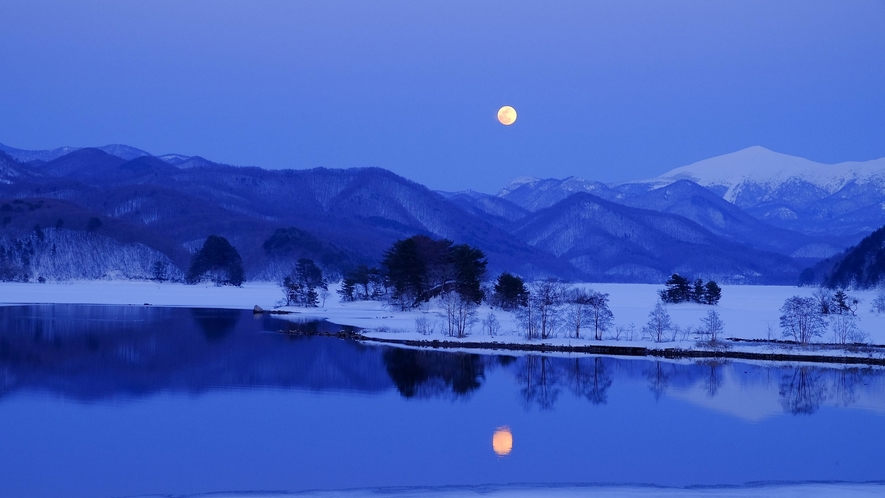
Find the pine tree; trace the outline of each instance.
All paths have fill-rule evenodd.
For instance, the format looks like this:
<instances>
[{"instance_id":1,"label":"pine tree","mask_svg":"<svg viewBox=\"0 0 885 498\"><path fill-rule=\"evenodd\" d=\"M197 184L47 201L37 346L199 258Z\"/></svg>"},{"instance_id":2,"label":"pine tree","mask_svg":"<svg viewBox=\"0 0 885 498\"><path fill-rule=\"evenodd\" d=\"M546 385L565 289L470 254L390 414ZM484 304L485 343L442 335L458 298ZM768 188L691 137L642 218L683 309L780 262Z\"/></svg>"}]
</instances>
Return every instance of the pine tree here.
<instances>
[{"instance_id":1,"label":"pine tree","mask_svg":"<svg viewBox=\"0 0 885 498\"><path fill-rule=\"evenodd\" d=\"M675 273L667 281L665 284L665 289L659 292L659 296L664 303L678 303L691 300L691 288L689 280Z\"/></svg>"},{"instance_id":2,"label":"pine tree","mask_svg":"<svg viewBox=\"0 0 885 498\"><path fill-rule=\"evenodd\" d=\"M694 282L691 288L690 299L691 302L700 303L704 303L705 289L704 283L702 279L698 278Z\"/></svg>"},{"instance_id":3,"label":"pine tree","mask_svg":"<svg viewBox=\"0 0 885 498\"><path fill-rule=\"evenodd\" d=\"M482 279L486 272L487 263L484 253L480 250L465 244L451 246L450 255L454 272L454 290L464 299L476 304L481 303L484 296L481 287Z\"/></svg>"},{"instance_id":4,"label":"pine tree","mask_svg":"<svg viewBox=\"0 0 885 498\"><path fill-rule=\"evenodd\" d=\"M498 277L494 286L494 303L505 310L511 310L519 307L526 306L529 293L524 280L517 276L504 272Z\"/></svg>"},{"instance_id":5,"label":"pine tree","mask_svg":"<svg viewBox=\"0 0 885 498\"><path fill-rule=\"evenodd\" d=\"M200 250L194 255L186 277L188 283L194 284L208 274L209 278L218 283L240 286L245 279L241 257L234 247L224 237L210 235L206 240Z\"/></svg>"},{"instance_id":6,"label":"pine tree","mask_svg":"<svg viewBox=\"0 0 885 498\"><path fill-rule=\"evenodd\" d=\"M717 305L721 297L722 290L715 281L710 280L705 284L703 292L703 296L701 302L708 305Z\"/></svg>"}]
</instances>

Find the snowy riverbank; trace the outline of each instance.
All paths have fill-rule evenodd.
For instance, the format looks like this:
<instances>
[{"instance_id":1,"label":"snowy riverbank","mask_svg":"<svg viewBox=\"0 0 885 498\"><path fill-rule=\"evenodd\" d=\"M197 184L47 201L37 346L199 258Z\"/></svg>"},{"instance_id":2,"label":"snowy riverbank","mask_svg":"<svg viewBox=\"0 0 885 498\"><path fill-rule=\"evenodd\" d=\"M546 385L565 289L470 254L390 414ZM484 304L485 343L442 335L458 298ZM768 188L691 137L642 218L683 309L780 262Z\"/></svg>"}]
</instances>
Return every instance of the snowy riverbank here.
<instances>
[{"instance_id":1,"label":"snowy riverbank","mask_svg":"<svg viewBox=\"0 0 885 498\"><path fill-rule=\"evenodd\" d=\"M575 498L588 496L616 498L676 497L687 498L827 498L835 496L850 498L881 497L885 487L882 483L775 483L741 486L675 488L653 486L615 485L584 486L572 485L449 486L436 488L407 487L393 488L314 491L291 493L260 492L238 493L218 493L191 495L182 498L299 498L357 498L385 496L399 498L441 498L472 497L495 498L499 497L528 498L542 497L549 498ZM158 496L144 496L143 498L161 498Z\"/></svg>"},{"instance_id":2,"label":"snowy riverbank","mask_svg":"<svg viewBox=\"0 0 885 498\"><path fill-rule=\"evenodd\" d=\"M693 337L679 335L672 341L658 343L641 339L641 329L657 299L657 291L663 286L647 284L582 284L589 288L610 294L610 304L615 324L623 331L616 339L610 331L602 341L564 337L563 333L551 339L527 341L520 332L514 314L483 306L478 311L478 319L482 320L492 313L500 325L500 331L493 337L484 332L481 321L475 324L466 339L447 338L443 333L445 323L438 308L433 305L409 312L392 311L379 301L341 303L333 290L321 308L306 309L293 307L281 308L294 313L279 316L296 321L312 318L324 318L338 324L362 327L366 337L387 341L449 341L467 346L496 348L502 345L555 349L596 347L645 349L651 351L693 351L704 350ZM122 281L87 281L83 282L36 284L0 283L0 304L51 303L174 306L249 309L256 305L269 310L277 307L282 295L277 284L265 282L246 283L241 287ZM779 324L780 309L785 299L793 295L810 296L815 289L784 286L723 286L723 298L715 308L724 323L724 337L748 340L782 339ZM745 352L758 355L817 356L885 360L885 348L838 348L817 344L804 347L766 342L727 341L727 351L733 353ZM861 299L859 327L867 333L871 344L885 344L885 315L874 314L869 307L876 293L870 291L850 293ZM700 320L711 307L699 304L683 303L666 307L674 322L682 329L700 326ZM432 333L422 334L416 330L416 321L422 321ZM833 342L829 332L818 342Z\"/></svg>"}]
</instances>

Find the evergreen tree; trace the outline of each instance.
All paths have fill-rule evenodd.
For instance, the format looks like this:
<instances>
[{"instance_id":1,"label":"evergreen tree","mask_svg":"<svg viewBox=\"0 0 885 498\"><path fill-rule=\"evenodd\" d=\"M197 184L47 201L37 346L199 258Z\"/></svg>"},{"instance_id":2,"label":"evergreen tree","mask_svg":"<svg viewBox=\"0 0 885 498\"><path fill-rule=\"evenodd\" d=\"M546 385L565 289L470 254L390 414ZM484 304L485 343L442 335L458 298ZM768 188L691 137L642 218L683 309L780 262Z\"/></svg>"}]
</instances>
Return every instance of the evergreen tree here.
<instances>
[{"instance_id":1,"label":"evergreen tree","mask_svg":"<svg viewBox=\"0 0 885 498\"><path fill-rule=\"evenodd\" d=\"M386 283L392 290L391 299L404 311L414 307L423 300L425 284L426 266L420 254L416 237L396 241L391 248L386 251L381 264L384 270Z\"/></svg>"},{"instance_id":2,"label":"evergreen tree","mask_svg":"<svg viewBox=\"0 0 885 498\"><path fill-rule=\"evenodd\" d=\"M240 286L245 279L241 257L234 247L224 237L210 235L206 240L200 250L194 255L186 277L187 282L193 284L198 282L205 276L219 284Z\"/></svg>"},{"instance_id":3,"label":"evergreen tree","mask_svg":"<svg viewBox=\"0 0 885 498\"><path fill-rule=\"evenodd\" d=\"M665 284L665 289L659 292L659 296L664 303L678 303L691 300L691 288L689 280L675 273L667 281Z\"/></svg>"},{"instance_id":4,"label":"evergreen tree","mask_svg":"<svg viewBox=\"0 0 885 498\"><path fill-rule=\"evenodd\" d=\"M698 278L694 282L691 288L690 301L697 303L704 303L705 289L704 283L702 279Z\"/></svg>"},{"instance_id":5,"label":"evergreen tree","mask_svg":"<svg viewBox=\"0 0 885 498\"><path fill-rule=\"evenodd\" d=\"M487 263L484 253L480 250L465 244L452 246L449 252L454 272L454 289L463 299L476 304L481 303L484 296L481 287L482 279L486 272Z\"/></svg>"},{"instance_id":6,"label":"evergreen tree","mask_svg":"<svg viewBox=\"0 0 885 498\"><path fill-rule=\"evenodd\" d=\"M710 280L706 283L704 287L703 296L701 302L708 305L717 305L721 297L722 290L715 281Z\"/></svg>"},{"instance_id":7,"label":"evergreen tree","mask_svg":"<svg viewBox=\"0 0 885 498\"><path fill-rule=\"evenodd\" d=\"M529 294L528 290L523 279L507 272L504 272L498 277L494 286L494 303L505 310L511 310L519 307L526 306Z\"/></svg>"},{"instance_id":8,"label":"evergreen tree","mask_svg":"<svg viewBox=\"0 0 885 498\"><path fill-rule=\"evenodd\" d=\"M383 281L380 270L375 267L369 267L365 265L359 265L358 267L346 273L342 281L342 286L338 292L344 301L367 300L379 298L383 293Z\"/></svg>"},{"instance_id":9,"label":"evergreen tree","mask_svg":"<svg viewBox=\"0 0 885 498\"><path fill-rule=\"evenodd\" d=\"M832 301L833 312L837 314L848 314L855 315L860 303L859 299L850 296L842 290L840 289L833 294Z\"/></svg>"},{"instance_id":10,"label":"evergreen tree","mask_svg":"<svg viewBox=\"0 0 885 498\"><path fill-rule=\"evenodd\" d=\"M381 265L385 275L385 285L391 289L391 301L404 310L412 308L437 296L452 291L458 293L462 298L474 303L482 302L483 294L480 285L486 270L487 263L484 255L480 250L464 244L453 246L451 241L446 239L436 240L422 234L394 242L392 247L385 252Z\"/></svg>"},{"instance_id":11,"label":"evergreen tree","mask_svg":"<svg viewBox=\"0 0 885 498\"><path fill-rule=\"evenodd\" d=\"M328 289L328 284L323 276L323 272L312 259L302 258L295 265L295 269L287 276L283 280L283 292L286 298L286 306L293 304L310 308L316 308L319 304L319 293L316 289Z\"/></svg>"}]
</instances>

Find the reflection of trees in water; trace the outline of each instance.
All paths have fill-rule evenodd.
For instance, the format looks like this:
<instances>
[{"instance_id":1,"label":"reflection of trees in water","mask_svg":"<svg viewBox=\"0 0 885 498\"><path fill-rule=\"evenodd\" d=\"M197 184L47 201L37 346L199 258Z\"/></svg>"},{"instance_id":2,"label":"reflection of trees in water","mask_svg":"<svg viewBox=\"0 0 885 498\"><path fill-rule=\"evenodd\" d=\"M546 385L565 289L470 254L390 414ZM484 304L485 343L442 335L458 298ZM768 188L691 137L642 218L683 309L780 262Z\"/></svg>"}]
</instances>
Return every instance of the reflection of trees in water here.
<instances>
[{"instance_id":1,"label":"reflection of trees in water","mask_svg":"<svg viewBox=\"0 0 885 498\"><path fill-rule=\"evenodd\" d=\"M607 394L612 382L612 377L606 364L606 359L599 357L588 357L569 359L530 355L520 359L516 365L517 373L516 378L520 386L520 394L527 409L534 405L546 410L552 409L564 386L575 396L585 398L594 404L606 404Z\"/></svg>"},{"instance_id":2,"label":"reflection of trees in water","mask_svg":"<svg viewBox=\"0 0 885 498\"><path fill-rule=\"evenodd\" d=\"M854 368L837 369L832 375L833 379L831 392L834 400L844 406L848 406L856 402L857 398L856 391L858 387L865 385L873 374L872 369L868 368Z\"/></svg>"},{"instance_id":3,"label":"reflection of trees in water","mask_svg":"<svg viewBox=\"0 0 885 498\"><path fill-rule=\"evenodd\" d=\"M571 392L577 397L584 397L594 404L607 404L607 392L612 383L612 379L607 370L602 357L569 360L569 367L567 371L567 378Z\"/></svg>"},{"instance_id":4,"label":"reflection of trees in water","mask_svg":"<svg viewBox=\"0 0 885 498\"><path fill-rule=\"evenodd\" d=\"M525 357L519 367L517 378L521 387L520 392L527 408L536 403L542 409L552 409L560 391L561 374L551 357L530 355Z\"/></svg>"},{"instance_id":5,"label":"reflection of trees in water","mask_svg":"<svg viewBox=\"0 0 885 498\"><path fill-rule=\"evenodd\" d=\"M195 321L202 331L204 336L208 342L213 342L221 340L234 330L242 314L241 310L223 309L191 309L191 313Z\"/></svg>"},{"instance_id":6,"label":"reflection of trees in water","mask_svg":"<svg viewBox=\"0 0 885 498\"><path fill-rule=\"evenodd\" d=\"M857 391L867 385L874 377L881 376L884 372L867 367L835 368L828 369L807 366L809 367L796 367L782 377L779 389L782 404L786 412L797 414L812 414L828 399L843 406L848 406L857 402Z\"/></svg>"},{"instance_id":7,"label":"reflection of trees in water","mask_svg":"<svg viewBox=\"0 0 885 498\"><path fill-rule=\"evenodd\" d=\"M661 361L654 361L654 363L646 372L646 377L649 383L649 389L654 395L656 402L665 394L670 382L670 370L672 369L672 365L668 365Z\"/></svg>"},{"instance_id":8,"label":"reflection of trees in water","mask_svg":"<svg viewBox=\"0 0 885 498\"><path fill-rule=\"evenodd\" d=\"M723 362L714 360L714 361L699 362L699 366L705 370L705 376L704 380L706 393L710 397L715 397L721 387L723 382L722 369Z\"/></svg>"},{"instance_id":9,"label":"reflection of trees in water","mask_svg":"<svg viewBox=\"0 0 885 498\"><path fill-rule=\"evenodd\" d=\"M394 348L388 348L383 354L384 363L388 374L400 393L405 397L430 397L446 395L450 392L457 396L463 396L479 388L485 374L485 363L480 355L461 353L452 353Z\"/></svg>"},{"instance_id":10,"label":"reflection of trees in water","mask_svg":"<svg viewBox=\"0 0 885 498\"><path fill-rule=\"evenodd\" d=\"M792 369L792 372L785 374L780 382L779 391L782 406L786 412L794 414L813 414L820 406L825 399L827 390L825 380L820 368L803 366Z\"/></svg>"}]
</instances>

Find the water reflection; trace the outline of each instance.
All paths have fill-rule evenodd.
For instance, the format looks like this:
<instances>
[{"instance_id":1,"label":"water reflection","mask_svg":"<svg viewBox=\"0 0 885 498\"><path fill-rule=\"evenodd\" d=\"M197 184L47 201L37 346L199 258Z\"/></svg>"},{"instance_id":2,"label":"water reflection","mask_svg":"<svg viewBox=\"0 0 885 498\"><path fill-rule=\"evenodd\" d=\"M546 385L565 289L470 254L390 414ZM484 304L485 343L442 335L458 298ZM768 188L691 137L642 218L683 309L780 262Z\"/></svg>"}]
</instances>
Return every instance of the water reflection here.
<instances>
[{"instance_id":1,"label":"water reflection","mask_svg":"<svg viewBox=\"0 0 885 498\"><path fill-rule=\"evenodd\" d=\"M722 366L725 362L714 360L709 361L705 361L698 363L702 368L709 369L705 379L705 389L708 396L712 397L716 396L723 383Z\"/></svg>"},{"instance_id":2,"label":"water reflection","mask_svg":"<svg viewBox=\"0 0 885 498\"><path fill-rule=\"evenodd\" d=\"M522 359L517 377L520 387L520 392L524 400L527 409L536 404L543 410L551 410L559 396L561 389L562 377L560 369L560 362L556 361L552 357L530 355Z\"/></svg>"},{"instance_id":3,"label":"water reflection","mask_svg":"<svg viewBox=\"0 0 885 498\"><path fill-rule=\"evenodd\" d=\"M506 456L512 451L513 443L513 438L509 427L505 426L504 427L500 427L494 432L492 440L493 451L500 456Z\"/></svg>"},{"instance_id":4,"label":"water reflection","mask_svg":"<svg viewBox=\"0 0 885 498\"><path fill-rule=\"evenodd\" d=\"M309 335L341 331L342 327L322 321L295 321L246 311L63 305L0 307L0 398L19 391L47 391L86 401L150 395L162 391L193 393L232 388L267 388L376 392L394 389L406 399L467 398L485 387L488 376L499 372L509 380L510 394L527 410L555 411L564 399L576 399L601 408L610 404L611 392L629 385L639 385L652 401L674 398L754 421L777 413L813 415L823 406L860 407L885 413L885 370L875 367L798 365L784 366L716 361L693 362L601 357L506 356L368 346L353 341Z\"/></svg>"},{"instance_id":5,"label":"water reflection","mask_svg":"<svg viewBox=\"0 0 885 498\"><path fill-rule=\"evenodd\" d=\"M481 355L462 353L449 353L432 351L391 348L384 351L383 358L387 372L400 394L407 398L416 397L436 397L451 394L462 397L479 388L484 377L485 365L485 358Z\"/></svg>"},{"instance_id":6,"label":"water reflection","mask_svg":"<svg viewBox=\"0 0 885 498\"><path fill-rule=\"evenodd\" d=\"M215 342L221 340L235 329L238 322L242 314L240 310L218 309L191 309L192 316L208 342Z\"/></svg>"}]
</instances>

